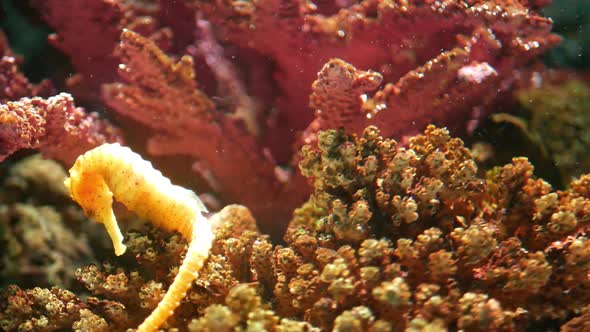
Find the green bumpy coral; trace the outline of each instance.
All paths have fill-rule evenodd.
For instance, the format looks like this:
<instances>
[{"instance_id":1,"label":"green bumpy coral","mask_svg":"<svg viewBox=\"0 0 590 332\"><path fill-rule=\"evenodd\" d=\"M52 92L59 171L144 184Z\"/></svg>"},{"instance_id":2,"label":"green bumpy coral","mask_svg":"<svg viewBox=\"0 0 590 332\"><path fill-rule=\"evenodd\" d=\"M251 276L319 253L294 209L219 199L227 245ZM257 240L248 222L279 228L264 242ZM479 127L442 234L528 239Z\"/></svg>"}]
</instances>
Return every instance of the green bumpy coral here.
<instances>
[{"instance_id":1,"label":"green bumpy coral","mask_svg":"<svg viewBox=\"0 0 590 332\"><path fill-rule=\"evenodd\" d=\"M471 153L460 139L450 137L446 129L429 126L423 135L413 136L405 146L381 137L377 128L369 127L358 137L334 130L320 133L316 144L303 147L301 170L314 186L314 193L302 207L296 210L285 235L285 245L276 245L258 231L254 220L246 207L230 206L212 216L216 228L216 239L204 269L165 328L193 331L453 331L533 331L546 325L561 326L564 331L582 331L586 325L590 304L590 241L586 235L590 217L590 174L572 182L568 190L556 191L545 181L534 177L532 165L524 158L515 158L510 164L485 171L479 169ZM15 286L8 288L0 300L0 327L9 330L52 331L58 329L82 330L86 321L101 330L123 330L137 325L157 304L173 279L186 248L186 242L178 235L150 229L127 232L126 244L138 265L117 266L113 264L82 267L75 276L93 296L85 298L56 288L23 290Z\"/></svg>"},{"instance_id":2,"label":"green bumpy coral","mask_svg":"<svg viewBox=\"0 0 590 332\"><path fill-rule=\"evenodd\" d=\"M545 158L551 160L559 172L562 182L566 184L573 178L590 171L590 158L588 154L590 150L590 133L588 129L590 125L590 87L587 83L577 80L570 80L560 84L546 83L540 86L521 90L515 94L522 110L518 116L501 115L504 119L514 124L524 132L532 143L543 153Z\"/></svg>"},{"instance_id":3,"label":"green bumpy coral","mask_svg":"<svg viewBox=\"0 0 590 332\"><path fill-rule=\"evenodd\" d=\"M94 259L89 243L88 230L97 228L92 226L83 230L79 226L84 217L70 200L63 182L66 175L62 167L54 161L42 159L38 154L18 161L4 174L0 174L0 287L16 282L23 286L31 287L38 286L51 286L70 287L75 279L74 274L75 268L89 263Z\"/></svg>"},{"instance_id":4,"label":"green bumpy coral","mask_svg":"<svg viewBox=\"0 0 590 332\"><path fill-rule=\"evenodd\" d=\"M446 129L429 126L424 134L411 138L407 146L400 146L395 141L381 138L377 129L369 126L360 137L350 136L341 131L327 131L319 134L317 146L306 146L303 151L304 159L300 165L303 174L310 178L316 190L306 204L296 211L285 238L300 256L310 258L321 276L314 288L324 288L333 305L326 313L331 319L313 320L321 307L298 312L311 318L313 323L325 329L331 329L337 313L349 309L342 302L367 305L375 319L389 317L393 330L431 324L467 330L524 330L536 321L547 319L563 320L587 304L589 242L585 235L590 212L590 203L587 186L590 179L587 175L573 182L569 191L553 191L548 183L533 176L533 166L524 158L515 158L510 164L487 171L479 170L470 151L460 139L450 137ZM283 299L285 308L299 302L292 292ZM298 275L285 283L291 285L303 282L304 278ZM311 255L308 242L314 243L315 252ZM488 317L484 322L477 319L484 316Z\"/></svg>"},{"instance_id":5,"label":"green bumpy coral","mask_svg":"<svg viewBox=\"0 0 590 332\"><path fill-rule=\"evenodd\" d=\"M477 166L468 150L460 139L450 137L446 129L435 128L430 126L425 134L411 138L408 147L400 147L394 140L382 140L376 127L368 127L359 139L351 139L340 131L324 131L319 136L318 149L307 145L303 150L304 159L299 166L303 174L312 179L316 191L302 209L297 210L291 228L299 223L301 218L314 220L313 231L320 234L322 240L330 242L356 244L377 232L388 236L417 233L415 225L422 225L434 216L444 219L445 224L454 217L466 217L472 208L473 201L481 198L484 180L477 177ZM451 211L446 201L452 200L454 204ZM305 217L310 211L314 216ZM459 195L465 199L458 200Z\"/></svg>"}]
</instances>

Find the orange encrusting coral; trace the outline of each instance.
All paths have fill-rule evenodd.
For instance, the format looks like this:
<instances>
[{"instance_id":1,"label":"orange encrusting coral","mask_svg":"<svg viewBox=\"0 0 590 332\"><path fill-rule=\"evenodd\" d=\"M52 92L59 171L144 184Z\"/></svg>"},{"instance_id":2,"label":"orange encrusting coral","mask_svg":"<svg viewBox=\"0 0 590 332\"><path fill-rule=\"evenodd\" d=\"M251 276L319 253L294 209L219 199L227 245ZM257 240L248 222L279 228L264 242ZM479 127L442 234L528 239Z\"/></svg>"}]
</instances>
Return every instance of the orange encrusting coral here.
<instances>
[{"instance_id":1,"label":"orange encrusting coral","mask_svg":"<svg viewBox=\"0 0 590 332\"><path fill-rule=\"evenodd\" d=\"M116 255L124 254L126 248L123 242L123 237L112 209L113 196L140 217L148 219L157 226L169 231L177 231L190 242L188 251L175 279L157 307L139 327L138 331L154 331L168 319L184 297L208 256L214 237L210 223L201 212L206 210L199 198L190 190L174 185L148 162L129 149L118 144L104 144L80 156L70 171L70 176L65 182L73 199L81 205L88 216L104 224L112 240Z\"/></svg>"}]
</instances>

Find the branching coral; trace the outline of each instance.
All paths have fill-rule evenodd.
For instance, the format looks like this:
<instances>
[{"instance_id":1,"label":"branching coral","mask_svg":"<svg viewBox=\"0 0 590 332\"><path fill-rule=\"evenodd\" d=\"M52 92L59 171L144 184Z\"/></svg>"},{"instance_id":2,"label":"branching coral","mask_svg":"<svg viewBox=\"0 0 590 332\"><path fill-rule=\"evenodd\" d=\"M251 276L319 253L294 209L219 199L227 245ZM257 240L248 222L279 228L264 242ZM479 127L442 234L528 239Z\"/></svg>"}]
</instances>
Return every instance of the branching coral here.
<instances>
[{"instance_id":1,"label":"branching coral","mask_svg":"<svg viewBox=\"0 0 590 332\"><path fill-rule=\"evenodd\" d=\"M270 220L275 216L287 215L293 203L304 198L299 193L293 197L294 193L286 192L275 173L275 163L269 156L259 149L255 138L243 131L239 118L218 112L213 101L197 88L191 56L184 56L176 63L159 49L153 42L131 31L124 31L121 36L122 41L118 51L123 62L120 67L121 76L125 78L128 84L116 83L105 85L103 91L107 103L118 112L155 131L157 135L149 138L147 143L148 151L156 156L187 155L199 160L192 167L208 181L209 186L226 197L229 202L238 202L250 207L257 216ZM280 225L271 226L276 230ZM243 185L235 186L239 182Z\"/></svg>"},{"instance_id":2,"label":"branching coral","mask_svg":"<svg viewBox=\"0 0 590 332\"><path fill-rule=\"evenodd\" d=\"M561 320L586 305L587 267L568 265L584 256L590 204L584 186L587 176L573 182L570 190L553 192L546 182L532 177L532 166L523 158L514 158L513 163L481 175L471 155L459 139L450 138L446 130L429 127L423 135L410 138L408 147L398 147L395 141L383 139L375 128L367 128L361 137L354 138L334 130L320 133L317 147L304 147L302 172L314 182L315 192L304 206L297 210L286 234L286 241L294 251L290 256L292 274L275 284L275 295L282 308L289 308L323 329L331 329L337 321L336 314L359 304L368 305L374 318L394 317L394 330L419 325L423 321L466 329L521 330L530 322L546 318ZM311 263L320 274L319 282L302 269ZM312 298L295 289L319 289ZM567 299L550 296L568 288ZM484 311L491 319L485 322L476 320ZM313 302L311 306L297 307L302 299Z\"/></svg>"},{"instance_id":3,"label":"branching coral","mask_svg":"<svg viewBox=\"0 0 590 332\"><path fill-rule=\"evenodd\" d=\"M78 156L89 149L106 142L110 142L120 140L120 133L107 122L98 118L96 113L87 114L83 109L75 106L73 99L70 95L63 93L46 99L38 98L24 98L18 101L9 102L0 105L0 161L4 159L19 149L40 149L45 156L60 160L67 164L71 164Z\"/></svg>"},{"instance_id":4,"label":"branching coral","mask_svg":"<svg viewBox=\"0 0 590 332\"><path fill-rule=\"evenodd\" d=\"M168 231L179 231L190 243L185 258L179 269L178 274L168 291L157 307L138 328L139 331L154 331L172 315L174 310L180 303L207 258L213 237L209 222L201 213L206 210L201 202L193 192L174 185L146 161L129 149L116 144L105 144L86 153L78 159L70 171L70 176L66 181L66 185L70 191L72 198L82 206L88 216L104 224L112 240L116 255L122 255L127 248L123 245L123 238L112 209L113 197L125 205L128 209L137 213L140 217L147 218L156 225Z\"/></svg>"},{"instance_id":5,"label":"branching coral","mask_svg":"<svg viewBox=\"0 0 590 332\"><path fill-rule=\"evenodd\" d=\"M40 149L45 156L59 160L67 164L71 164L82 153L91 148L106 142L121 141L121 135L118 130L105 120L100 119L96 113L86 113L84 109L75 106L71 95L63 93L44 99L39 97L46 97L54 93L52 85L47 79L36 85L31 84L23 74L18 71L18 66L21 61L9 48L4 34L0 33L0 88L0 154L0 162L19 149Z\"/></svg>"},{"instance_id":6,"label":"branching coral","mask_svg":"<svg viewBox=\"0 0 590 332\"><path fill-rule=\"evenodd\" d=\"M379 125L390 124L382 129L387 136L391 131L397 134L412 134L422 130L408 125L408 118L415 121L445 113L436 122L440 124L454 124L453 120L446 121L445 116L468 116L473 106L484 106L494 98L485 98L487 91L503 90L511 84L512 70L558 42L559 38L550 34L551 21L539 16L521 1L382 1L376 0L342 3L331 1L316 4L304 1L271 1L250 2L232 1L197 2L197 6L218 29L219 36L233 45L254 50L272 59L277 69L273 74L279 89L276 104L281 111L280 122L268 130L278 135L268 135L272 141L282 132L289 129L302 130L312 119L313 113L303 113L317 70L332 58L337 57L361 69L371 69L382 73L386 84L376 98L374 113L381 111ZM490 75L480 84L458 81L457 69L474 64L486 64L495 69L497 75Z\"/></svg>"},{"instance_id":7,"label":"branching coral","mask_svg":"<svg viewBox=\"0 0 590 332\"><path fill-rule=\"evenodd\" d=\"M421 330L526 331L546 322L568 329L584 328L590 295L590 243L587 236L590 213L590 176L582 175L565 190L554 190L548 183L533 176L533 168L526 158L514 158L510 164L484 172L461 140L449 134L469 131L499 103L511 103L513 87L539 87L544 77L531 62L561 39L550 33L552 22L536 13L547 1L474 0L470 1L379 0L343 1L268 0L170 1L96 0L86 1L30 1L56 31L49 40L69 57L78 74L67 80L78 101L106 104L130 139L160 162L188 161L201 177L192 183L206 183L221 211L207 219L202 215L203 205L194 193L173 184L138 155L117 144L104 144L78 158L65 184L88 216L104 224L118 256L128 249L135 258L82 267L74 275L91 295L80 297L56 288L25 290L10 286L0 297L0 328L28 330L82 329L89 324L99 330L123 330L141 324L139 329L314 331L417 331ZM22 98L45 93L43 84L34 87L17 70L18 61L0 40L4 57L0 67L0 83L6 83L0 113L2 159L22 148L34 148L66 163L99 144L119 140L118 131L74 106L72 98L64 93L50 98ZM113 199L156 226L122 233L113 212ZM34 213L13 204L5 215L6 223L55 219L48 213ZM272 241L283 231L293 208L303 202L312 188L314 193L293 215L281 244Z\"/></svg>"},{"instance_id":8,"label":"branching coral","mask_svg":"<svg viewBox=\"0 0 590 332\"><path fill-rule=\"evenodd\" d=\"M170 45L171 31L167 29L160 29L157 18L150 16L154 13L153 6L139 2L94 0L82 2L74 1L44 1L35 0L30 2L38 8L40 13L60 34L53 34L48 38L52 45L71 56L72 63L78 71L76 75L67 79L68 85L77 93L77 97L96 99L100 92L100 85L116 79L116 68L118 61L113 52L122 28L129 28L142 33L158 42L160 46L165 48ZM72 15L78 19L71 20Z\"/></svg>"},{"instance_id":9,"label":"branching coral","mask_svg":"<svg viewBox=\"0 0 590 332\"><path fill-rule=\"evenodd\" d=\"M80 317L80 311L84 309L84 305L76 295L72 292L55 288L50 290L40 288L36 288L29 290L22 290L15 286L11 286L6 291L7 300L2 302L0 306L3 312L0 316L0 326L3 330L8 331L22 330L29 331L40 330L51 331L63 328L71 327Z\"/></svg>"},{"instance_id":10,"label":"branching coral","mask_svg":"<svg viewBox=\"0 0 590 332\"><path fill-rule=\"evenodd\" d=\"M18 281L19 287L40 287L55 286L70 288L75 279L72 267L87 264L93 260L93 254L86 232L87 226L83 231L71 224L81 224L84 219L83 214L76 212L63 183L67 173L54 160L44 160L38 154L21 160L13 165L1 181L0 194L0 269L1 288Z\"/></svg>"},{"instance_id":11,"label":"branching coral","mask_svg":"<svg viewBox=\"0 0 590 332\"><path fill-rule=\"evenodd\" d=\"M0 102L4 103L8 101L16 100L25 97L39 96L46 97L53 93L53 88L51 82L45 80L36 85L30 83L26 77L19 71L18 67L22 61L22 60L13 53L9 47L8 43L4 34L0 31L0 87L3 87L0 91Z\"/></svg>"},{"instance_id":12,"label":"branching coral","mask_svg":"<svg viewBox=\"0 0 590 332\"><path fill-rule=\"evenodd\" d=\"M401 137L416 134L430 123L462 130L473 129L499 99L507 95L529 62L560 41L559 37L550 33L552 22L534 12L543 4L518 1L394 1L368 0L356 2L325 1L317 4L307 1L121 1L92 0L85 7L71 1L34 1L57 32L52 39L70 58L84 79L103 84L103 100L114 112L132 120L125 126L132 136L146 138L148 152L155 156L183 156L195 161L193 167L209 185L219 204L238 203L250 207L265 231L277 235L283 230L290 211L304 200L310 190L296 169L300 145L313 142L318 131L342 126L349 132L360 133L367 124L378 125L385 136ZM78 16L92 18L83 21L84 34L77 33L78 24L67 19L61 6L69 6ZM111 51L118 44L117 51L121 64L117 70ZM151 130L140 135L135 131L137 122ZM105 22L111 23L103 34L97 26ZM100 34L101 43L86 42ZM237 173L246 183L237 187ZM78 45L87 45L81 52Z\"/></svg>"},{"instance_id":13,"label":"branching coral","mask_svg":"<svg viewBox=\"0 0 590 332\"><path fill-rule=\"evenodd\" d=\"M400 330L413 331L429 328L436 330L457 329L476 331L525 331L547 321L570 328L578 327L587 313L590 266L588 262L589 242L586 235L590 218L589 175L581 176L565 191L554 191L548 183L534 177L532 165L524 158L515 158L510 164L484 172L478 169L469 150L446 130L430 126L424 134L410 138L407 147L381 137L374 127L367 128L361 136L346 135L342 130L320 132L316 143L304 147L301 169L312 182L316 192L296 211L285 236L286 245L273 245L266 236L260 235L248 210L238 206L228 206L209 220L218 225L208 258L174 315L167 320L168 327L195 330L261 328L277 331L316 329L322 330L383 331ZM129 327L149 310L156 308L167 286L183 271L178 258L186 248L180 234L165 234L154 229L146 233L128 232L126 244L142 266L138 271L107 264L101 269L93 265L77 271L78 278L97 298L82 303L91 311L85 317L103 318L109 327ZM1 316L11 326L27 323L19 305L3 308ZM105 313L102 300L121 308L117 315ZM14 304L26 295L13 290L7 295ZM134 177L130 177L122 186L134 185ZM81 309L71 318L83 317Z\"/></svg>"}]
</instances>

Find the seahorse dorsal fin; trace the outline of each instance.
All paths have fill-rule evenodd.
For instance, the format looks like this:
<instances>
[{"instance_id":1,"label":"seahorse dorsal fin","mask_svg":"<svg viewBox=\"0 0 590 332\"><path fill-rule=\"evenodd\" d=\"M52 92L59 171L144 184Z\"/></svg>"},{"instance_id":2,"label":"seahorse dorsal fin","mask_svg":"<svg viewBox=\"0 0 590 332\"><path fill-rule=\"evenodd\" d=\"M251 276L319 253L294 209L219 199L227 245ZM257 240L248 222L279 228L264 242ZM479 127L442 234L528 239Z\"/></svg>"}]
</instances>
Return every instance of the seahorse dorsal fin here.
<instances>
[{"instance_id":1,"label":"seahorse dorsal fin","mask_svg":"<svg viewBox=\"0 0 590 332\"><path fill-rule=\"evenodd\" d=\"M200 211L207 213L209 212L207 208L203 202L194 191L188 190L187 190L190 194L191 196L194 200L198 207Z\"/></svg>"}]
</instances>

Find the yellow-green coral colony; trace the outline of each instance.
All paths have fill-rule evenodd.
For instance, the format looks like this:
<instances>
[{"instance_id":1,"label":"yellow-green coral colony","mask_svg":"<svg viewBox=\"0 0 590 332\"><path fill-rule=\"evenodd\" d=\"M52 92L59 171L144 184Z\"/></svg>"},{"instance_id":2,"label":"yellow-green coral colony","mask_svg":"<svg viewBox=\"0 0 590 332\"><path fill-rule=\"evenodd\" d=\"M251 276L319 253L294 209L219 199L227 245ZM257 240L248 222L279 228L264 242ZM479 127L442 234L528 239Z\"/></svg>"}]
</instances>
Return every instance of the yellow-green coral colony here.
<instances>
[{"instance_id":1,"label":"yellow-green coral colony","mask_svg":"<svg viewBox=\"0 0 590 332\"><path fill-rule=\"evenodd\" d=\"M454 329L469 331L524 331L523 324L534 324L549 319L570 328L590 317L587 298L590 242L585 234L590 214L590 175L581 176L566 191L553 190L549 184L533 176L533 166L524 158L516 158L509 164L486 172L477 171L470 151L445 129L429 126L423 135L414 136L403 148L392 140L383 138L374 126L356 136L333 130L319 134L317 145L306 145L301 168L314 183L315 190L309 201L296 211L284 237L285 246L275 245L257 230L253 217L245 207L228 206L208 220L216 226L216 239L210 254L199 256L198 263L207 262L196 281L179 284L187 288L178 290L178 277L161 303L139 330L148 331L159 327L184 297L186 301L167 322L172 327L192 331L249 329L277 331L296 330L321 331L346 330L355 325L355 331L410 331ZM169 235L154 230L146 233L129 232L125 242L144 268L159 272L157 277L112 266L82 268L76 273L79 281L100 301L100 305L54 290L21 291L17 287L9 288L10 307L0 307L0 324L11 329L39 325L40 316L66 329L90 325L119 330L137 325L147 308L156 308L168 278L184 248L179 235ZM154 195L177 193L179 202L186 199L197 219L193 224L186 215L173 215L181 220L153 219L154 223L169 230L179 230L182 224L207 227L197 239L188 228L180 231L190 242L190 248L211 246L210 228L187 192L164 181L156 188L149 186L162 175L125 147L105 146L81 158L68 183L73 193L96 197L105 192L85 193L102 187L100 181L79 181L102 177L108 193L145 206L137 208L141 217L160 216L167 211L154 211ZM72 307L74 314L61 321L61 312L23 306L51 302L52 307ZM92 215L109 215L113 212L89 200L82 205ZM195 271L187 263L180 268L179 277ZM118 308L115 314L103 311L106 305ZM144 196L140 203L130 192ZM131 173L133 167L145 176Z\"/></svg>"}]
</instances>

